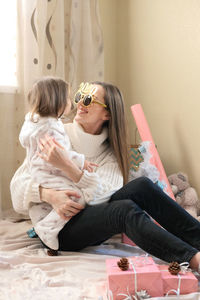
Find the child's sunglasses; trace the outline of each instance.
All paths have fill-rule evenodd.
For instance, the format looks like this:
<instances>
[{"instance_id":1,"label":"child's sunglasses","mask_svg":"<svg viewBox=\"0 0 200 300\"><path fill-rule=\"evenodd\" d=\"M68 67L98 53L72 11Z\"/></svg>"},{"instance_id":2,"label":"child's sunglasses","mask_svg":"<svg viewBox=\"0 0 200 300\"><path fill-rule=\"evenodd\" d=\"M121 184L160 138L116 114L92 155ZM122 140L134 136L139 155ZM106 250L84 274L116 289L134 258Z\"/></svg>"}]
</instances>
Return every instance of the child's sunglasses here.
<instances>
[{"instance_id":1,"label":"child's sunglasses","mask_svg":"<svg viewBox=\"0 0 200 300\"><path fill-rule=\"evenodd\" d=\"M96 97L92 94L96 91L96 88L90 88L92 86L87 83L86 84L82 83L77 93L75 94L74 101L76 104L82 101L82 104L86 107L90 106L92 103L96 103L106 108L107 106L107 105L103 103L96 100L95 101ZM89 90L88 89L89 86Z\"/></svg>"}]
</instances>

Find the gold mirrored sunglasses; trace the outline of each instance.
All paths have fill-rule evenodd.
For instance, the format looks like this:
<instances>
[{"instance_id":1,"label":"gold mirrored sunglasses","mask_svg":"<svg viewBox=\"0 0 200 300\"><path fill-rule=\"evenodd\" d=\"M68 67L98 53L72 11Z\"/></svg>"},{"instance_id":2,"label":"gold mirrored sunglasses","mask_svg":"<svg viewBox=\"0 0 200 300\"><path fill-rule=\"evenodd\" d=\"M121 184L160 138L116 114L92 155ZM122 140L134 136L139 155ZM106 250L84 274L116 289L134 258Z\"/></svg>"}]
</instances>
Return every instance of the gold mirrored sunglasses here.
<instances>
[{"instance_id":1,"label":"gold mirrored sunglasses","mask_svg":"<svg viewBox=\"0 0 200 300\"><path fill-rule=\"evenodd\" d=\"M95 96L94 93L96 92L97 88L93 85L88 83L84 83L82 82L79 88L79 89L75 95L74 100L74 101L76 104L82 101L83 106L87 107L94 103L98 104L106 108L107 108L107 105L101 102L97 101Z\"/></svg>"}]
</instances>

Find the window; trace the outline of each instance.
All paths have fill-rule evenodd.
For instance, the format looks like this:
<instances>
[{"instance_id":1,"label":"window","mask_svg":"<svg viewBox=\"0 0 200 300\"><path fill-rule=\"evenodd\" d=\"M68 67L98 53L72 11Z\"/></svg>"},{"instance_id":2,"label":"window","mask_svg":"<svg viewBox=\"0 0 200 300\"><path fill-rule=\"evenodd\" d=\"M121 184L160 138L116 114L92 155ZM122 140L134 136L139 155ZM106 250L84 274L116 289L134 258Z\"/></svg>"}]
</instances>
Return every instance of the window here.
<instances>
[{"instance_id":1,"label":"window","mask_svg":"<svg viewBox=\"0 0 200 300\"><path fill-rule=\"evenodd\" d=\"M0 92L12 92L16 91L17 87L16 68L16 41L17 13L17 9L16 0L8 0L4 1L1 1L0 6Z\"/></svg>"}]
</instances>

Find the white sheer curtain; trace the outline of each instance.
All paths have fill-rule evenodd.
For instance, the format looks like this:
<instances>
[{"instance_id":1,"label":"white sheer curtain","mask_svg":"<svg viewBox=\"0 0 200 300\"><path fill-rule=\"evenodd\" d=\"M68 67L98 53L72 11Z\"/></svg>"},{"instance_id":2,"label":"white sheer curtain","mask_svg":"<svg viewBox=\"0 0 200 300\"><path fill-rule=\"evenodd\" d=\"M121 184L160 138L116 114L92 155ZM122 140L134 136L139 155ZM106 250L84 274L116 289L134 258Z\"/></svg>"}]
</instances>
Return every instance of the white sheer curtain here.
<instances>
[{"instance_id":1,"label":"white sheer curtain","mask_svg":"<svg viewBox=\"0 0 200 300\"><path fill-rule=\"evenodd\" d=\"M52 75L64 78L64 4L63 0L53 0L49 1L39 0L18 0L18 66L17 70L20 90L25 96L35 80L45 75Z\"/></svg>"},{"instance_id":2,"label":"white sheer curtain","mask_svg":"<svg viewBox=\"0 0 200 300\"><path fill-rule=\"evenodd\" d=\"M72 90L76 89L81 81L103 80L104 72L103 39L100 20L98 0L44 0L18 0L18 33L18 66L17 70L20 89L25 95L35 79L44 75L54 75L64 78L72 84Z\"/></svg>"},{"instance_id":3,"label":"white sheer curtain","mask_svg":"<svg viewBox=\"0 0 200 300\"><path fill-rule=\"evenodd\" d=\"M80 82L85 81L103 80L104 76L104 62L103 41L103 37L100 19L99 8L99 0L86 0L82 1L72 0L65 2L65 76L72 86L72 90L76 89Z\"/></svg>"}]
</instances>

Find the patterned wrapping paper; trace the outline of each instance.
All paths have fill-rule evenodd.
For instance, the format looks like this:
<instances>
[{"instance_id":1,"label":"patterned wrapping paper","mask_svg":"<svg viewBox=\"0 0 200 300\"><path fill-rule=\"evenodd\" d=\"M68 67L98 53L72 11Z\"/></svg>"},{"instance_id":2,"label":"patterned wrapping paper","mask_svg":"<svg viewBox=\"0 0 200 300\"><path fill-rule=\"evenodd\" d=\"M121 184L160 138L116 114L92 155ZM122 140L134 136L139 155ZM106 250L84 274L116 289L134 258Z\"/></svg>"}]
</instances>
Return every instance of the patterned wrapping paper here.
<instances>
[{"instance_id":1,"label":"patterned wrapping paper","mask_svg":"<svg viewBox=\"0 0 200 300\"><path fill-rule=\"evenodd\" d=\"M120 258L108 259L106 261L106 265L108 285L108 289L112 294L113 300L120 300L124 299L125 295L135 295L135 292L139 292L144 289L152 297L160 297L164 295L163 290L163 284L160 270L159 269L151 257L145 257L140 256L136 257L129 257L129 261L134 265L135 271L130 263L128 271L123 271L118 267L117 263Z\"/></svg>"}]
</instances>

